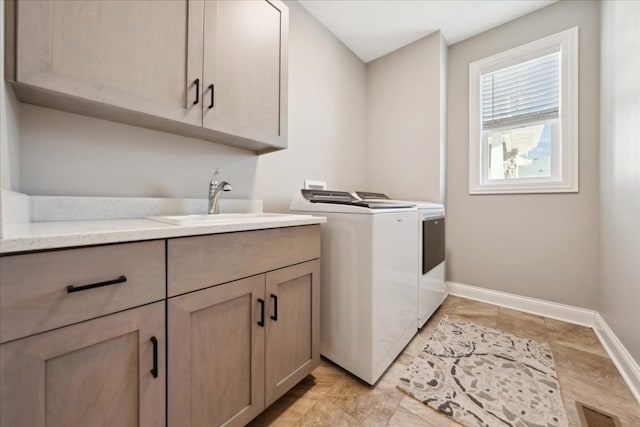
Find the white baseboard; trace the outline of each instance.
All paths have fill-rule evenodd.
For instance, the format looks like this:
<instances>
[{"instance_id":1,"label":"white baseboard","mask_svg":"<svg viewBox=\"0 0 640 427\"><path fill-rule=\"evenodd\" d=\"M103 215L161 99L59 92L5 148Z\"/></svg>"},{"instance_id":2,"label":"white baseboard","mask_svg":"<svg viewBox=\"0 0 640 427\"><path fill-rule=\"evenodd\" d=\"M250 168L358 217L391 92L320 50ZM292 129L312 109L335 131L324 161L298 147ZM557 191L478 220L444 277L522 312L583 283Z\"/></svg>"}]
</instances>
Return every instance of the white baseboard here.
<instances>
[{"instance_id":1,"label":"white baseboard","mask_svg":"<svg viewBox=\"0 0 640 427\"><path fill-rule=\"evenodd\" d=\"M596 311L547 301L484 288L453 282L447 282L447 289L449 294L483 302L537 315L593 328Z\"/></svg>"},{"instance_id":2,"label":"white baseboard","mask_svg":"<svg viewBox=\"0 0 640 427\"><path fill-rule=\"evenodd\" d=\"M636 399L640 404L640 366L631 356L627 350L599 313L596 313L595 320L593 328L600 341L630 389Z\"/></svg>"},{"instance_id":3,"label":"white baseboard","mask_svg":"<svg viewBox=\"0 0 640 427\"><path fill-rule=\"evenodd\" d=\"M640 367L597 311L552 302L474 286L453 282L447 282L447 288L448 294L462 297L546 317L593 328L600 341L638 402L640 403Z\"/></svg>"}]
</instances>

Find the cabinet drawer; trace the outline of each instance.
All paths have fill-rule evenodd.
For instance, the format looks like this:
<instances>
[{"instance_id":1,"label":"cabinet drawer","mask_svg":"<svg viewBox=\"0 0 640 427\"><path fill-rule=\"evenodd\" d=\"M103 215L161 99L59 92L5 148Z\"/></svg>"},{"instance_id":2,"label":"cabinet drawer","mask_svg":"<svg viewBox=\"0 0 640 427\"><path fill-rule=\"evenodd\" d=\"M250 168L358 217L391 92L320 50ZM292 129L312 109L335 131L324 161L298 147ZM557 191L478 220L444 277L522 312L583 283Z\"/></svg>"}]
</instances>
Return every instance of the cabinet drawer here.
<instances>
[{"instance_id":1,"label":"cabinet drawer","mask_svg":"<svg viewBox=\"0 0 640 427\"><path fill-rule=\"evenodd\" d=\"M167 248L168 270L168 296L173 296L280 268L320 257L320 225L315 225L271 229L170 239Z\"/></svg>"},{"instance_id":2,"label":"cabinet drawer","mask_svg":"<svg viewBox=\"0 0 640 427\"><path fill-rule=\"evenodd\" d=\"M159 300L165 298L165 270L164 241L152 241L8 256L0 258L0 342L4 342ZM126 278L125 282L70 292L68 286L80 287L86 285L112 281L122 276Z\"/></svg>"}]
</instances>

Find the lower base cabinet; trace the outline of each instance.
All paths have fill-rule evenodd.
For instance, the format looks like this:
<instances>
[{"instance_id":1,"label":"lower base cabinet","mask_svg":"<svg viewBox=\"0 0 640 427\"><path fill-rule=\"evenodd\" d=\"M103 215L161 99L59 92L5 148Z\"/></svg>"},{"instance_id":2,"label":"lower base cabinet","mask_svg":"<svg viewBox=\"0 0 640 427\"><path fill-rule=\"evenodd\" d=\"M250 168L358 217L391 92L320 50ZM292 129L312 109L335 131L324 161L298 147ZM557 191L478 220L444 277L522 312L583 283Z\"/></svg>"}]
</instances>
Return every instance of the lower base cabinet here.
<instances>
[{"instance_id":1,"label":"lower base cabinet","mask_svg":"<svg viewBox=\"0 0 640 427\"><path fill-rule=\"evenodd\" d=\"M262 318L258 300L264 301L264 274L213 287L170 299L168 306L169 371L168 378L169 426L219 426L229 421L229 425L244 425L264 409L264 329L256 323Z\"/></svg>"},{"instance_id":2,"label":"lower base cabinet","mask_svg":"<svg viewBox=\"0 0 640 427\"><path fill-rule=\"evenodd\" d=\"M0 345L0 425L10 427L97 426L161 426L165 424L165 301L151 304L113 314L9 342Z\"/></svg>"},{"instance_id":3,"label":"lower base cabinet","mask_svg":"<svg viewBox=\"0 0 640 427\"><path fill-rule=\"evenodd\" d=\"M243 426L313 370L319 363L319 288L320 284L319 261L314 260L171 298L168 303L168 332L169 336L168 377L169 426Z\"/></svg>"},{"instance_id":4,"label":"lower base cabinet","mask_svg":"<svg viewBox=\"0 0 640 427\"><path fill-rule=\"evenodd\" d=\"M320 225L314 225L186 237L164 240L0 256L0 315L0 427L55 427L59 426L130 427L243 426L311 372L320 362L319 333L320 299Z\"/></svg>"},{"instance_id":5,"label":"lower base cabinet","mask_svg":"<svg viewBox=\"0 0 640 427\"><path fill-rule=\"evenodd\" d=\"M273 271L266 274L266 295L271 307L266 328L265 356L266 372L265 396L266 407L279 398L311 372L320 363L320 303L320 261L312 261Z\"/></svg>"}]
</instances>

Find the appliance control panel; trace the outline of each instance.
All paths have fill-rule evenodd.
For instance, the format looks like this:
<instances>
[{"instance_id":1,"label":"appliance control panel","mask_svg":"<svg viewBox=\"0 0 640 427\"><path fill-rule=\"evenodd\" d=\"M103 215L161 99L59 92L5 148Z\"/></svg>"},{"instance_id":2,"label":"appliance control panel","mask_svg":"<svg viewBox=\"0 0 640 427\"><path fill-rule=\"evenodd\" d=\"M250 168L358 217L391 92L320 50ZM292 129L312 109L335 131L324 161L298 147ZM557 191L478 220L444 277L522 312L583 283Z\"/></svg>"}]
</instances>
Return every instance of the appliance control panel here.
<instances>
[{"instance_id":1,"label":"appliance control panel","mask_svg":"<svg viewBox=\"0 0 640 427\"><path fill-rule=\"evenodd\" d=\"M344 203L349 204L357 201L358 199L354 197L351 193L343 191L320 190L302 189L301 191L303 196L308 200L313 203Z\"/></svg>"}]
</instances>

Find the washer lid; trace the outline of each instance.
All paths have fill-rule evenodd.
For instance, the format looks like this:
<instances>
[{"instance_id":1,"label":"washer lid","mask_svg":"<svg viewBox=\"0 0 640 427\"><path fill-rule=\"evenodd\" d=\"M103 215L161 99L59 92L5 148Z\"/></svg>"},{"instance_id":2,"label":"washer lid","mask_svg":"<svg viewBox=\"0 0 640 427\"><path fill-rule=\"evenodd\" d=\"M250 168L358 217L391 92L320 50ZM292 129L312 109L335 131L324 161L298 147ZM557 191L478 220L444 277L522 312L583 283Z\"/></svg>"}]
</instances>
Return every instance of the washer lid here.
<instances>
[{"instance_id":1,"label":"washer lid","mask_svg":"<svg viewBox=\"0 0 640 427\"><path fill-rule=\"evenodd\" d=\"M417 212L415 204L403 202L363 201L354 197L351 193L341 191L311 190L303 189L296 193L293 198L290 207L290 212L324 212L364 214L382 214L402 212Z\"/></svg>"},{"instance_id":2,"label":"washer lid","mask_svg":"<svg viewBox=\"0 0 640 427\"><path fill-rule=\"evenodd\" d=\"M432 202L422 201L403 201L391 199L390 197L383 193L356 191L355 194L358 198L364 201L375 201L377 202L384 201L388 203L407 203L415 205L419 210L429 210L431 209L444 211L444 205Z\"/></svg>"},{"instance_id":3,"label":"washer lid","mask_svg":"<svg viewBox=\"0 0 640 427\"><path fill-rule=\"evenodd\" d=\"M327 203L348 205L357 206L373 209L383 209L406 208L410 208L415 206L415 204L406 202L386 200L362 200L355 197L350 192L323 190L313 190L303 189L301 191L304 198L312 203Z\"/></svg>"},{"instance_id":4,"label":"washer lid","mask_svg":"<svg viewBox=\"0 0 640 427\"><path fill-rule=\"evenodd\" d=\"M369 192L360 191L356 191L355 193L357 197L363 200L391 200L391 198L387 196L387 195L383 193Z\"/></svg>"}]
</instances>

